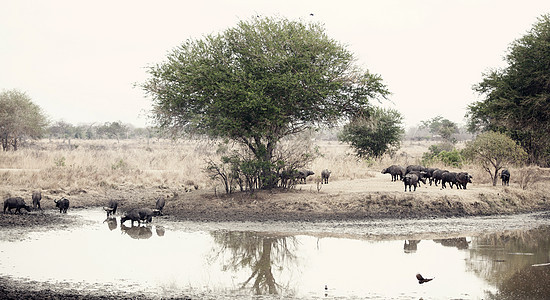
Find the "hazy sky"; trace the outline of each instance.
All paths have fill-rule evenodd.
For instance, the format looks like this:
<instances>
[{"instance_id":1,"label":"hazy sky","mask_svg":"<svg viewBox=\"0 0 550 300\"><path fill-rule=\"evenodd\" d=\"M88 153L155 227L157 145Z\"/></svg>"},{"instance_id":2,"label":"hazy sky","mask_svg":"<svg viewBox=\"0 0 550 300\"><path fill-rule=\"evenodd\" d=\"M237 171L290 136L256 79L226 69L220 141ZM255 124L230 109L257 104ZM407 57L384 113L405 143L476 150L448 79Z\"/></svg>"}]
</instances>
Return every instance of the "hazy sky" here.
<instances>
[{"instance_id":1,"label":"hazy sky","mask_svg":"<svg viewBox=\"0 0 550 300\"><path fill-rule=\"evenodd\" d=\"M285 17L291 19L313 20L324 23L329 36L347 45L356 56L361 66L381 75L392 94L385 106L394 107L404 115L406 126L418 125L421 121L440 115L458 123L463 123L467 105L479 98L470 88L481 80L482 73L492 68L505 66L502 60L510 43L524 35L542 14L550 13L550 0L503 1L499 0L405 0L351 1L249 0L227 1L207 0L195 1L148 1L0 0L0 90L17 89L27 93L53 121L63 120L71 124L120 121L142 127L148 124L147 115L151 105L141 89L133 85L147 80L146 67L163 61L169 51L188 39L198 39L207 34L219 32L255 15Z\"/></svg>"}]
</instances>

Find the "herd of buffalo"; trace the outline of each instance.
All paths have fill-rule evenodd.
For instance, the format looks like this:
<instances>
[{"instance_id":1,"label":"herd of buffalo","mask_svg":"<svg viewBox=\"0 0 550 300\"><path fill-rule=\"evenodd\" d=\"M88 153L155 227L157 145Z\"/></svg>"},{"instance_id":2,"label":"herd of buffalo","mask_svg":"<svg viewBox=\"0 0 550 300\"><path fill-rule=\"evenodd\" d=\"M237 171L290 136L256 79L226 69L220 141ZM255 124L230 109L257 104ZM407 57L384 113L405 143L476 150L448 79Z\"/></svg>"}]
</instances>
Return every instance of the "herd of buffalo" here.
<instances>
[{"instance_id":1,"label":"herd of buffalo","mask_svg":"<svg viewBox=\"0 0 550 300\"><path fill-rule=\"evenodd\" d=\"M410 165L406 167L396 165L392 165L382 170L381 174L390 174L392 181L400 180L404 182L405 192L412 189L416 192L416 187L420 186L420 182L438 185L440 183L442 188L457 186L458 189L466 189L468 183L471 183L473 177L466 172L453 172L436 168L429 168L419 165ZM121 218L121 224L128 220L133 222L152 222L152 217L161 215L166 201L163 197L159 197L155 204L155 209L145 208L137 208L127 211ZM14 208L16 213L21 213L21 208L31 212L31 207L25 203L24 199L20 197L9 197L4 202L4 213L11 212ZM70 203L68 199L63 197L58 200L54 200L55 206L59 209L60 213L67 213ZM115 200L110 200L104 209L107 213L108 218L116 213L118 202ZM32 209L40 209L41 192L35 191L32 196ZM505 169L501 171L500 177L503 185L509 185L510 175L509 170ZM314 174L313 171L299 171L298 181L305 183L307 177ZM322 183L327 184L331 173L327 168L321 172Z\"/></svg>"},{"instance_id":2,"label":"herd of buffalo","mask_svg":"<svg viewBox=\"0 0 550 300\"><path fill-rule=\"evenodd\" d=\"M468 183L471 183L473 177L467 172L453 172L436 168L430 168L419 165L410 165L406 167L395 165L391 165L391 166L382 170L381 174L391 174L391 181L397 181L398 179L404 182L405 192L407 192L407 186L410 192L412 187L416 192L416 187L420 186L420 182L425 184L428 180L430 187L433 183L436 186L441 183L441 188L446 188L448 184L451 189L454 185L458 189L466 189ZM503 169L500 176L504 185L509 185L510 173L507 169Z\"/></svg>"},{"instance_id":3,"label":"herd of buffalo","mask_svg":"<svg viewBox=\"0 0 550 300\"><path fill-rule=\"evenodd\" d=\"M139 225L142 222L151 222L153 216L160 216L165 205L165 197L160 197L156 200L155 209L145 208L138 208L132 209L122 215L121 220L121 224L128 220L131 221L132 225L137 221ZM15 213L21 213L21 208L30 212L32 208L26 203L22 197L9 197L4 202L3 214L7 212L12 213L12 209L15 209ZM54 200L56 208L59 208L59 213L66 213L69 207L70 201L63 196L60 200ZM102 208L107 212L107 219L116 213L118 206L118 201L114 200L109 200L108 205ZM40 202L42 198L40 191L34 191L31 196L33 204L32 209L37 210L35 209L41 210Z\"/></svg>"}]
</instances>

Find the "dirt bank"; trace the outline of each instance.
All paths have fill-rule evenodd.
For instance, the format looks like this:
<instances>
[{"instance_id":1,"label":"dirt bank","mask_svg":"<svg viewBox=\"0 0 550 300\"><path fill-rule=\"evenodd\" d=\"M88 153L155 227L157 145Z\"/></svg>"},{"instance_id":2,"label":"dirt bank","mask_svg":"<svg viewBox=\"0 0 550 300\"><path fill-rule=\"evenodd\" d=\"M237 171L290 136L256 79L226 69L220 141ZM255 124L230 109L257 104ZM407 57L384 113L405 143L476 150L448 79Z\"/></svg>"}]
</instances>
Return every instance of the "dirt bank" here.
<instances>
[{"instance_id":1,"label":"dirt bank","mask_svg":"<svg viewBox=\"0 0 550 300\"><path fill-rule=\"evenodd\" d=\"M253 193L239 193L227 194L204 189L174 188L157 187L153 188L119 187L112 189L98 191L92 190L67 190L43 191L42 207L48 211L56 209L53 200L63 196L70 199L72 208L95 207L104 206L110 198L119 200L119 211L124 211L136 207L147 207L154 208L156 197L167 197L164 214L178 220L207 221L301 221L342 220L378 218L417 218L508 214L550 210L550 202L546 194L539 190L523 190L518 187L508 187L470 184L467 190L443 189L439 186L423 185L414 192L404 192L403 182L391 182L389 175L375 174L372 178L347 181L336 181L320 186L314 183L303 184L289 190L258 191ZM16 226L41 225L61 222L68 219L46 217L38 211L29 214L17 215L4 214L0 216L0 226ZM30 201L30 191L21 190L13 193Z\"/></svg>"}]
</instances>

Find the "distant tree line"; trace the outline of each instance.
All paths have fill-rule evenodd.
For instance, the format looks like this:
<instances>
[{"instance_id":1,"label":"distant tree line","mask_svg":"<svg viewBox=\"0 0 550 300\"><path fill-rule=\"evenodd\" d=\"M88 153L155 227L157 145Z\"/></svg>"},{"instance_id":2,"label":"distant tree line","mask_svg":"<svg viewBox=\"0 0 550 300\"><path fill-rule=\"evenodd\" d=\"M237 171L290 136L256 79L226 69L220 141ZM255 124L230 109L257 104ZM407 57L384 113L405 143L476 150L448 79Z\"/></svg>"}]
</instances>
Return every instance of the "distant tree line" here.
<instances>
[{"instance_id":1,"label":"distant tree line","mask_svg":"<svg viewBox=\"0 0 550 300\"><path fill-rule=\"evenodd\" d=\"M115 139L119 140L141 138L158 138L163 136L157 129L152 127L140 128L134 126L130 124L126 124L119 121L111 122L106 122L102 124L97 123L73 125L64 121L57 121L47 127L45 131L45 137L53 139Z\"/></svg>"}]
</instances>

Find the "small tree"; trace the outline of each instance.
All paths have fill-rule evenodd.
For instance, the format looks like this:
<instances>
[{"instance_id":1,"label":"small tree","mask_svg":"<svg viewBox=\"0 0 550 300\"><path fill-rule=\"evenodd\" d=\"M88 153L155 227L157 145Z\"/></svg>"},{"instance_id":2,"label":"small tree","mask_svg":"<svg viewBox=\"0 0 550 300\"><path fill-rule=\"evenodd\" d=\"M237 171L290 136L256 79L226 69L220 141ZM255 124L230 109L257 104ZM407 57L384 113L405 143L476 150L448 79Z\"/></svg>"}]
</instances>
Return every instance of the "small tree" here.
<instances>
[{"instance_id":1,"label":"small tree","mask_svg":"<svg viewBox=\"0 0 550 300\"><path fill-rule=\"evenodd\" d=\"M24 137L37 138L43 134L48 123L47 119L43 114L40 107L33 103L30 98L24 93L17 90L11 90L0 93L0 137L3 150L6 151L10 149L17 150L19 141Z\"/></svg>"},{"instance_id":2,"label":"small tree","mask_svg":"<svg viewBox=\"0 0 550 300\"><path fill-rule=\"evenodd\" d=\"M370 111L355 118L349 123L345 125L342 132L339 136L340 141L349 143L355 150L358 157L371 157L377 159L388 153L394 153L400 146L401 139L404 133L402 122L403 118L398 111L391 109L386 109L375 107Z\"/></svg>"},{"instance_id":3,"label":"small tree","mask_svg":"<svg viewBox=\"0 0 550 300\"><path fill-rule=\"evenodd\" d=\"M496 185L499 171L506 164L522 164L527 158L527 153L509 137L503 134L496 132L487 132L477 136L475 140L468 142L463 152L466 157L473 161L481 163L482 167L490 174L494 186Z\"/></svg>"}]
</instances>

